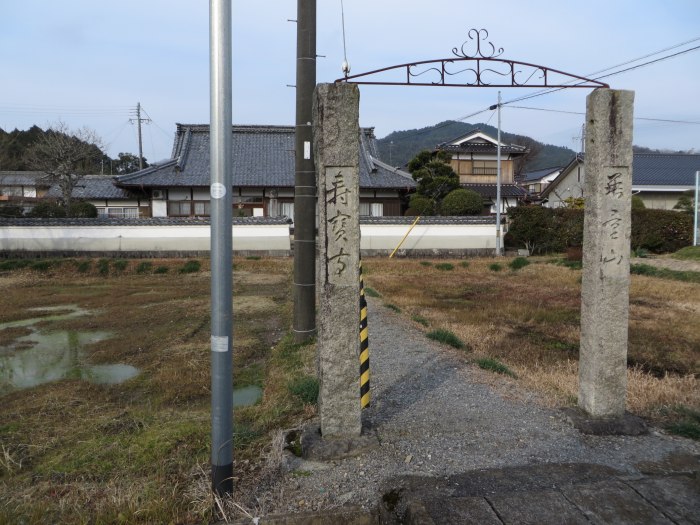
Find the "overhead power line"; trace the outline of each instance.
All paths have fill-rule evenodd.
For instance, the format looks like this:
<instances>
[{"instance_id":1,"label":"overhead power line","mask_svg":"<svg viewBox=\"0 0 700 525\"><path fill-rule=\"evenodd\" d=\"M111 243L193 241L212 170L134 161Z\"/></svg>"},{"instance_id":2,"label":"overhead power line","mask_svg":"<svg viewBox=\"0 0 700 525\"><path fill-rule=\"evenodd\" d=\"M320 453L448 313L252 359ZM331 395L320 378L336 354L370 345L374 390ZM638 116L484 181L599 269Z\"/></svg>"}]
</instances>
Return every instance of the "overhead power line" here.
<instances>
[{"instance_id":1,"label":"overhead power line","mask_svg":"<svg viewBox=\"0 0 700 525\"><path fill-rule=\"evenodd\" d=\"M585 112L580 112L542 108L509 105L509 108L548 112L577 115L585 115ZM700 125L700 121L694 121L670 119L666 119L642 117L634 117L635 120L639 120L660 122L695 125Z\"/></svg>"}]
</instances>

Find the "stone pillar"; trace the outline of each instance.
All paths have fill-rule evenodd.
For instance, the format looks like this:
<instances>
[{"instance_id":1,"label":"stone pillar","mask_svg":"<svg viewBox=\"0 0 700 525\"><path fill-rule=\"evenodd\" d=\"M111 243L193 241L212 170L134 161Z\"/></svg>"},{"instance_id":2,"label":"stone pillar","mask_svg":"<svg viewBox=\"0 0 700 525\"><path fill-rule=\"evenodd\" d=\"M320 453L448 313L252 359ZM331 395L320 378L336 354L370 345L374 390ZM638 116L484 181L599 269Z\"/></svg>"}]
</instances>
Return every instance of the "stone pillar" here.
<instances>
[{"instance_id":1,"label":"stone pillar","mask_svg":"<svg viewBox=\"0 0 700 525\"><path fill-rule=\"evenodd\" d=\"M581 334L579 368L579 407L594 417L619 417L625 413L628 332L631 213L632 141L634 91L597 89L587 97L584 198L585 202L581 315Z\"/></svg>"},{"instance_id":2,"label":"stone pillar","mask_svg":"<svg viewBox=\"0 0 700 525\"><path fill-rule=\"evenodd\" d=\"M349 438L361 435L361 410L359 394L359 263L360 241L359 214L359 88L351 84L321 84L316 87L313 106L315 163L317 172L319 236L318 283L319 288L318 337L320 386L319 402L322 438Z\"/></svg>"}]
</instances>

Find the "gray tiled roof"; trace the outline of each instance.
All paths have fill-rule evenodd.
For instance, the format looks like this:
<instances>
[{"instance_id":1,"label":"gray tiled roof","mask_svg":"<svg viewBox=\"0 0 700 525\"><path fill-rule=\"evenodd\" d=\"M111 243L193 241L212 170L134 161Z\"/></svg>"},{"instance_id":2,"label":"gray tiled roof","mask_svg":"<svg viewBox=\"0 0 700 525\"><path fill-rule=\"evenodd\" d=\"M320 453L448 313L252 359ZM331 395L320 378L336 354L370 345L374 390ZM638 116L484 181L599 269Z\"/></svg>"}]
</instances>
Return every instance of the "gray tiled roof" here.
<instances>
[{"instance_id":1,"label":"gray tiled roof","mask_svg":"<svg viewBox=\"0 0 700 525\"><path fill-rule=\"evenodd\" d=\"M497 195L497 184L460 184L462 188L474 191L485 198L495 198ZM501 184L501 197L523 197L528 194L525 190L515 184Z\"/></svg>"},{"instance_id":2,"label":"gray tiled roof","mask_svg":"<svg viewBox=\"0 0 700 525\"><path fill-rule=\"evenodd\" d=\"M115 226L121 225L128 226L161 226L184 225L210 225L210 217L192 218L178 217L180 218L138 218L130 219L108 218L0 218L0 227L15 226ZM285 217L232 217L232 225L277 225L290 224L291 220Z\"/></svg>"},{"instance_id":3,"label":"gray tiled roof","mask_svg":"<svg viewBox=\"0 0 700 525\"><path fill-rule=\"evenodd\" d=\"M535 170L522 173L522 182L530 182L539 180L553 173L562 169L559 165L558 167L552 167Z\"/></svg>"},{"instance_id":4,"label":"gray tiled roof","mask_svg":"<svg viewBox=\"0 0 700 525\"><path fill-rule=\"evenodd\" d=\"M451 140L445 142L438 145L436 149L457 153L491 153L496 154L497 150L497 144L487 141L477 142L471 141L461 144L450 144L450 143L459 141L475 134L479 133L490 136L478 128L475 128L464 134ZM527 147L510 144L505 144L501 143L501 152L504 154L523 154L527 151ZM497 138L491 137L496 143Z\"/></svg>"},{"instance_id":5,"label":"gray tiled roof","mask_svg":"<svg viewBox=\"0 0 700 525\"><path fill-rule=\"evenodd\" d=\"M294 153L295 143L293 126L236 126L232 128L233 186L242 187L294 187L295 171ZM189 187L206 187L210 185L209 148L209 125L178 125L171 160L135 173L114 178L121 187L145 187L156 188L180 186ZM377 154L376 141L371 128L364 128L361 133L360 188L406 189L415 187L415 183L409 174L393 168L376 160Z\"/></svg>"},{"instance_id":6,"label":"gray tiled roof","mask_svg":"<svg viewBox=\"0 0 700 525\"><path fill-rule=\"evenodd\" d=\"M700 170L700 155L694 154L635 154L633 158L633 186L651 186L655 185L666 186L680 186L695 187L695 172Z\"/></svg>"},{"instance_id":7,"label":"gray tiled roof","mask_svg":"<svg viewBox=\"0 0 700 525\"><path fill-rule=\"evenodd\" d=\"M113 178L109 176L99 175L87 175L78 182L72 193L72 197L76 199L86 199L91 200L100 199L123 200L132 200L137 197L129 190L115 186ZM63 195L57 183L55 184L47 191L46 197L53 198L59 198Z\"/></svg>"},{"instance_id":8,"label":"gray tiled roof","mask_svg":"<svg viewBox=\"0 0 700 525\"><path fill-rule=\"evenodd\" d=\"M496 219L494 215L477 215L475 216L422 216L418 224L448 224L452 225L457 224L496 224ZM385 225L398 224L411 225L415 220L415 216L401 216L403 217L394 216L376 217L360 216L360 224L380 224Z\"/></svg>"},{"instance_id":9,"label":"gray tiled roof","mask_svg":"<svg viewBox=\"0 0 700 525\"><path fill-rule=\"evenodd\" d=\"M50 186L47 173L40 171L0 171L0 185L5 186Z\"/></svg>"}]
</instances>

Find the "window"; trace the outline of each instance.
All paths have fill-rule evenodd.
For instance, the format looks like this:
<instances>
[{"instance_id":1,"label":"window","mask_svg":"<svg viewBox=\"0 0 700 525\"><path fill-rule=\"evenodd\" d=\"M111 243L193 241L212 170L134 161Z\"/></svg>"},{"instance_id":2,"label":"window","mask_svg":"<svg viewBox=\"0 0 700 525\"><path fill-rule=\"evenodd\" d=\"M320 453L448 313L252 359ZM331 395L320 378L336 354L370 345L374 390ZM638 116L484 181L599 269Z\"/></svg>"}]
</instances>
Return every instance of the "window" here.
<instances>
[{"instance_id":1,"label":"window","mask_svg":"<svg viewBox=\"0 0 700 525\"><path fill-rule=\"evenodd\" d=\"M372 203L371 206L371 216L375 217L379 217L383 216L383 203Z\"/></svg>"},{"instance_id":2,"label":"window","mask_svg":"<svg viewBox=\"0 0 700 525\"><path fill-rule=\"evenodd\" d=\"M117 218L134 219L139 217L139 212L137 207L105 207L103 208L98 208L98 217L107 218Z\"/></svg>"},{"instance_id":3,"label":"window","mask_svg":"<svg viewBox=\"0 0 700 525\"><path fill-rule=\"evenodd\" d=\"M359 207L359 215L362 216L370 216L371 213L370 208L370 204L365 202L360 202Z\"/></svg>"},{"instance_id":4,"label":"window","mask_svg":"<svg viewBox=\"0 0 700 525\"><path fill-rule=\"evenodd\" d=\"M473 163L473 175L497 175L498 167L497 161L479 161L475 160Z\"/></svg>"},{"instance_id":5,"label":"window","mask_svg":"<svg viewBox=\"0 0 700 525\"><path fill-rule=\"evenodd\" d=\"M293 222L294 218L294 203L292 202L284 202L280 203L280 212L282 216L285 216L289 217Z\"/></svg>"},{"instance_id":6,"label":"window","mask_svg":"<svg viewBox=\"0 0 700 525\"><path fill-rule=\"evenodd\" d=\"M179 217L186 217L190 216L191 205L191 201L168 201L168 216Z\"/></svg>"}]
</instances>

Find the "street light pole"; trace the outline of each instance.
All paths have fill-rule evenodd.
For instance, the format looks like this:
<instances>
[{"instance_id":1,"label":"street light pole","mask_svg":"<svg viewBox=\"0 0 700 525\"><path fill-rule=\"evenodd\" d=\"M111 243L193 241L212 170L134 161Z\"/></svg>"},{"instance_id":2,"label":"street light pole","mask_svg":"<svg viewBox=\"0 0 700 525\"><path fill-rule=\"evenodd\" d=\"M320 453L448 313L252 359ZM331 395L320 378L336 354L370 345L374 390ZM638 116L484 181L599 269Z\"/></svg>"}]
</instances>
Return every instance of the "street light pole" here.
<instances>
[{"instance_id":1,"label":"street light pole","mask_svg":"<svg viewBox=\"0 0 700 525\"><path fill-rule=\"evenodd\" d=\"M232 182L232 35L231 0L210 0L210 109L211 225L211 440L212 490L220 495L233 493L233 406L232 351Z\"/></svg>"},{"instance_id":2,"label":"street light pole","mask_svg":"<svg viewBox=\"0 0 700 525\"><path fill-rule=\"evenodd\" d=\"M501 256L501 248L502 244L501 239L501 104L501 93L499 90L498 95L498 103L490 108L492 110L497 108L498 118L497 147L497 184L496 207L496 256Z\"/></svg>"}]
</instances>

